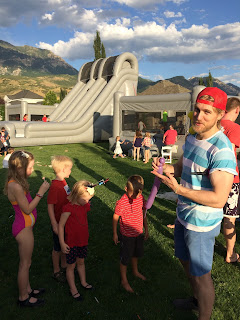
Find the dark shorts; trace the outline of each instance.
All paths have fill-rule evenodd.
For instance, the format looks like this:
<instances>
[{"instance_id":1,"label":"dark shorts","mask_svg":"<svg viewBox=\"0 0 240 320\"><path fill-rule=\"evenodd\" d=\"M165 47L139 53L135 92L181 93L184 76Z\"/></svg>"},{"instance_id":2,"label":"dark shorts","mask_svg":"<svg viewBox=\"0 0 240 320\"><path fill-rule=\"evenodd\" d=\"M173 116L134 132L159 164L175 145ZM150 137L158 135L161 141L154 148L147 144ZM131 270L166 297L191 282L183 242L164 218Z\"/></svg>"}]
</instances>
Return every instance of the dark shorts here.
<instances>
[{"instance_id":1,"label":"dark shorts","mask_svg":"<svg viewBox=\"0 0 240 320\"><path fill-rule=\"evenodd\" d=\"M53 236L53 250L57 252L61 252L61 248L58 235L54 232L52 228L51 228Z\"/></svg>"},{"instance_id":2,"label":"dark shorts","mask_svg":"<svg viewBox=\"0 0 240 320\"><path fill-rule=\"evenodd\" d=\"M67 264L71 264L75 263L77 258L79 258L83 259L87 257L87 254L88 246L86 246L80 247L76 246L71 248L70 247L70 251L67 255L66 253L66 258Z\"/></svg>"},{"instance_id":3,"label":"dark shorts","mask_svg":"<svg viewBox=\"0 0 240 320\"><path fill-rule=\"evenodd\" d=\"M145 150L150 150L150 147L146 146L144 146Z\"/></svg>"},{"instance_id":4,"label":"dark shorts","mask_svg":"<svg viewBox=\"0 0 240 320\"><path fill-rule=\"evenodd\" d=\"M120 260L123 265L128 265L132 257L136 257L138 258L143 256L144 251L143 247L144 241L144 235L142 234L136 237L128 237L121 234L120 235L119 237L120 241Z\"/></svg>"},{"instance_id":5,"label":"dark shorts","mask_svg":"<svg viewBox=\"0 0 240 320\"><path fill-rule=\"evenodd\" d=\"M229 195L228 199L223 209L224 217L231 217L238 218L239 216L239 183L233 183L232 188Z\"/></svg>"}]
</instances>

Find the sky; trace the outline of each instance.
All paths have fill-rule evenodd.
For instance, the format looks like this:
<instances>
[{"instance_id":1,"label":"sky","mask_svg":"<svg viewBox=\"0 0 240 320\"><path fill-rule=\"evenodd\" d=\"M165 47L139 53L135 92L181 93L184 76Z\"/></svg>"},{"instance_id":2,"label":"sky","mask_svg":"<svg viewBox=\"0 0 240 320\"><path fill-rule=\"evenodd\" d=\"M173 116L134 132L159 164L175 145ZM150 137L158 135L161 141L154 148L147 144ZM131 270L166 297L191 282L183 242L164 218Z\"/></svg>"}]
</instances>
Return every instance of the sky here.
<instances>
[{"instance_id":1,"label":"sky","mask_svg":"<svg viewBox=\"0 0 240 320\"><path fill-rule=\"evenodd\" d=\"M114 56L127 51L132 53L137 57L139 64L139 76L155 81L170 78L176 76L183 76L187 79L196 76L207 76L210 70L213 77L226 83L230 82L240 87L240 0L234 0L138 0L0 0L0 39L18 46L27 45L52 51L78 70L85 63L94 59L93 41L98 29L105 48L107 56Z\"/></svg>"}]
</instances>

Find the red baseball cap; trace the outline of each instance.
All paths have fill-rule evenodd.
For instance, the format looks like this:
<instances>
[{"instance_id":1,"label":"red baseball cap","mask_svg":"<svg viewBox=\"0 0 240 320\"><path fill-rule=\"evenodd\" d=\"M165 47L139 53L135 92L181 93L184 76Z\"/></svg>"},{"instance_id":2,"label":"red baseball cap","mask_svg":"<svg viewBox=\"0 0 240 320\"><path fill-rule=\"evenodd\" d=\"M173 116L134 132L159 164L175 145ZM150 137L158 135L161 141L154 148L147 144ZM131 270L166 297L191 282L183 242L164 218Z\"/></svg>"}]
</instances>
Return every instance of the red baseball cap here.
<instances>
[{"instance_id":1,"label":"red baseball cap","mask_svg":"<svg viewBox=\"0 0 240 320\"><path fill-rule=\"evenodd\" d=\"M210 105L214 107L222 110L226 110L227 98L227 94L223 91L220 89L216 87L208 87L204 89L198 94L196 101L197 103L201 103ZM204 95L208 95L214 98L214 102L205 100L203 100L200 98Z\"/></svg>"}]
</instances>

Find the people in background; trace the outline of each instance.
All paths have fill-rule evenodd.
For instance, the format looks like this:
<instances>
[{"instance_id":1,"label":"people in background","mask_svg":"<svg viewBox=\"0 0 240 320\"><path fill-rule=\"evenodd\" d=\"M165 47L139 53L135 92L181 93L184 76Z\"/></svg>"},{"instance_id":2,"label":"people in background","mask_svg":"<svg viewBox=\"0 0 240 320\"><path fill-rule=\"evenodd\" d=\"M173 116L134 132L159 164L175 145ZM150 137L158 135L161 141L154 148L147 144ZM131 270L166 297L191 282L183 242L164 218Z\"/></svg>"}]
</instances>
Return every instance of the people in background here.
<instances>
[{"instance_id":1,"label":"people in background","mask_svg":"<svg viewBox=\"0 0 240 320\"><path fill-rule=\"evenodd\" d=\"M139 161L140 151L142 144L142 135L141 131L137 130L136 131L133 141L133 145L134 147L133 154L134 160L135 160Z\"/></svg>"},{"instance_id":2,"label":"people in background","mask_svg":"<svg viewBox=\"0 0 240 320\"><path fill-rule=\"evenodd\" d=\"M170 125L169 128L170 129L166 131L163 136L163 142L165 146L172 146L176 143L177 139L177 132L174 128L173 125Z\"/></svg>"},{"instance_id":3,"label":"people in background","mask_svg":"<svg viewBox=\"0 0 240 320\"><path fill-rule=\"evenodd\" d=\"M6 156L5 156L3 160L3 165L2 163L3 167L4 168L8 168L8 165L9 159L12 153L14 152L14 148L8 148L8 152Z\"/></svg>"},{"instance_id":4,"label":"people in background","mask_svg":"<svg viewBox=\"0 0 240 320\"><path fill-rule=\"evenodd\" d=\"M146 129L146 126L142 120L141 119L138 123L138 129L141 133L143 130L144 129Z\"/></svg>"},{"instance_id":5,"label":"people in background","mask_svg":"<svg viewBox=\"0 0 240 320\"><path fill-rule=\"evenodd\" d=\"M47 116L46 115L45 113L42 118L42 119L43 122L47 122L48 120Z\"/></svg>"},{"instance_id":6,"label":"people in background","mask_svg":"<svg viewBox=\"0 0 240 320\"><path fill-rule=\"evenodd\" d=\"M28 121L28 114L24 114L23 119L24 122Z\"/></svg>"}]
</instances>

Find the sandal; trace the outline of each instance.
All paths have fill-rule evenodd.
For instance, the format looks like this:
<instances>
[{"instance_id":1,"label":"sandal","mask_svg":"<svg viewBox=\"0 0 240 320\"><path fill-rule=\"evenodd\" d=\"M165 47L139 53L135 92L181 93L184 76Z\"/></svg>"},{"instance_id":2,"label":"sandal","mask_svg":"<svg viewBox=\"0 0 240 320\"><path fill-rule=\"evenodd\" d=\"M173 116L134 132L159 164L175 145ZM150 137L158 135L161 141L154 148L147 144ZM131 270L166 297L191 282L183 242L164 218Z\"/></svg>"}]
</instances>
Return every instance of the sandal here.
<instances>
[{"instance_id":1,"label":"sandal","mask_svg":"<svg viewBox=\"0 0 240 320\"><path fill-rule=\"evenodd\" d=\"M63 283L67 280L66 279L64 275L61 271L57 272L52 275L52 278L61 283Z\"/></svg>"},{"instance_id":2,"label":"sandal","mask_svg":"<svg viewBox=\"0 0 240 320\"><path fill-rule=\"evenodd\" d=\"M74 300L78 301L82 301L83 299L83 298L78 292L73 295L72 294L70 290L69 294L74 298ZM77 296L78 295L80 296Z\"/></svg>"},{"instance_id":3,"label":"sandal","mask_svg":"<svg viewBox=\"0 0 240 320\"><path fill-rule=\"evenodd\" d=\"M18 300L18 305L21 307L33 307L40 306L44 304L44 300L41 299L37 299L36 302L32 303L31 301L30 303L31 296L28 297L28 298L22 301L20 300Z\"/></svg>"},{"instance_id":4,"label":"sandal","mask_svg":"<svg viewBox=\"0 0 240 320\"><path fill-rule=\"evenodd\" d=\"M85 286L84 287L81 283L81 286L86 290L93 290L94 288L92 285L88 284Z\"/></svg>"},{"instance_id":5,"label":"sandal","mask_svg":"<svg viewBox=\"0 0 240 320\"><path fill-rule=\"evenodd\" d=\"M31 289L33 290L29 293L29 297L33 297L36 298L40 295L44 293L45 293L46 290L43 288L40 288L36 289ZM33 291L39 291L37 293Z\"/></svg>"},{"instance_id":6,"label":"sandal","mask_svg":"<svg viewBox=\"0 0 240 320\"><path fill-rule=\"evenodd\" d=\"M238 253L236 253L235 258L235 260L231 261L227 261L225 260L226 263L230 264L233 263L231 264L239 263L240 262L240 258Z\"/></svg>"}]
</instances>

